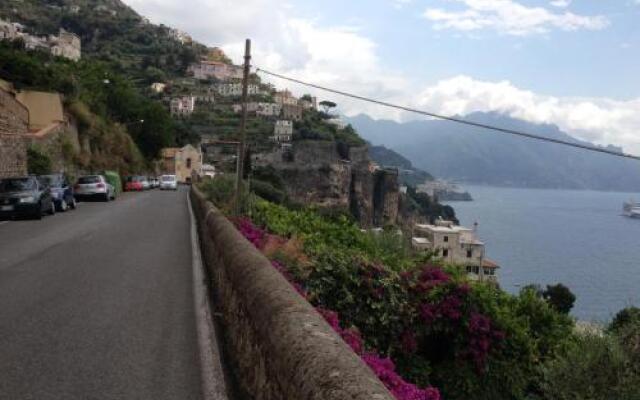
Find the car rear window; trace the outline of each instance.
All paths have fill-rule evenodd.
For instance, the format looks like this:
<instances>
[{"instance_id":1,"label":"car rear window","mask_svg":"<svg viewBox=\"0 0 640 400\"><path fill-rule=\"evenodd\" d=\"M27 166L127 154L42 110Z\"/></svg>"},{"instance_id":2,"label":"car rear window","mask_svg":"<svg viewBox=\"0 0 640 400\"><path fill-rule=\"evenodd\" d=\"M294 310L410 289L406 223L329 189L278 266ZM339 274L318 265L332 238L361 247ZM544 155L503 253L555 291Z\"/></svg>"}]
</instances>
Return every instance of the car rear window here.
<instances>
[{"instance_id":1,"label":"car rear window","mask_svg":"<svg viewBox=\"0 0 640 400\"><path fill-rule=\"evenodd\" d=\"M80 184L86 184L97 183L101 182L101 180L99 176L86 176L78 178L78 182Z\"/></svg>"},{"instance_id":2,"label":"car rear window","mask_svg":"<svg viewBox=\"0 0 640 400\"><path fill-rule=\"evenodd\" d=\"M170 182L175 181L175 176L163 176L162 179L163 182Z\"/></svg>"},{"instance_id":3,"label":"car rear window","mask_svg":"<svg viewBox=\"0 0 640 400\"><path fill-rule=\"evenodd\" d=\"M5 179L0 181L0 192L8 192L28 190L32 190L36 188L36 184L34 179L30 178L13 178L11 179Z\"/></svg>"}]
</instances>

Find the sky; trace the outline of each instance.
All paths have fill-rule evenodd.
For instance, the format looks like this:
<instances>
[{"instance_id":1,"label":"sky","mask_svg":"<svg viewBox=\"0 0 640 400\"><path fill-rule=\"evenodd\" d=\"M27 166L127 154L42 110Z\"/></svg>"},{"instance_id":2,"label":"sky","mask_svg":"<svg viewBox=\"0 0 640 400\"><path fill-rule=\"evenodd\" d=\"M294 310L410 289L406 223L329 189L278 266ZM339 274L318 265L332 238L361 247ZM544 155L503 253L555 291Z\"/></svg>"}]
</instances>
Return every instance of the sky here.
<instances>
[{"instance_id":1,"label":"sky","mask_svg":"<svg viewBox=\"0 0 640 400\"><path fill-rule=\"evenodd\" d=\"M552 123L576 137L604 145L611 144L623 146L625 150L640 155L640 23L640 0L271 0L123 0L151 21L184 30L196 40L208 45L222 47L236 63L241 63L245 37L252 40L252 65L310 82L370 97L446 115L464 115L478 111L495 111L536 123ZM346 115L364 113L373 117L403 121L417 117L403 112L315 91L299 85L265 78L281 88L288 88L297 94L310 93L339 103L339 111Z\"/></svg>"}]
</instances>

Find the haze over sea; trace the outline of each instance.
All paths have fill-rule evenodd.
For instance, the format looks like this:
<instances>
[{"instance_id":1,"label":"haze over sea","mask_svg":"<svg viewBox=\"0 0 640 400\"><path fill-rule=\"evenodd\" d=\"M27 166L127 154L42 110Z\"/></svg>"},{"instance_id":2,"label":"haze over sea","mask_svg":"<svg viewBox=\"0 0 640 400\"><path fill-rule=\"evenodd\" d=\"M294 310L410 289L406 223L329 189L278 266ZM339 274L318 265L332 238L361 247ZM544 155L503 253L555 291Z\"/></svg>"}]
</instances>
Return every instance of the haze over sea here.
<instances>
[{"instance_id":1,"label":"haze over sea","mask_svg":"<svg viewBox=\"0 0 640 400\"><path fill-rule=\"evenodd\" d=\"M476 220L479 224L478 231L480 237L486 244L487 257L498 262L502 267L499 271L499 280L503 289L516 294L522 286L531 283L547 284L561 282L570 288L577 298L572 314L580 320L607 322L618 310L630 305L640 306L640 220L621 216L623 202L629 200L634 194L607 192L501 188L477 186L465 186L476 201L450 203L455 209L461 224L471 227ZM640 200L640 195L635 195L636 200Z\"/></svg>"}]
</instances>

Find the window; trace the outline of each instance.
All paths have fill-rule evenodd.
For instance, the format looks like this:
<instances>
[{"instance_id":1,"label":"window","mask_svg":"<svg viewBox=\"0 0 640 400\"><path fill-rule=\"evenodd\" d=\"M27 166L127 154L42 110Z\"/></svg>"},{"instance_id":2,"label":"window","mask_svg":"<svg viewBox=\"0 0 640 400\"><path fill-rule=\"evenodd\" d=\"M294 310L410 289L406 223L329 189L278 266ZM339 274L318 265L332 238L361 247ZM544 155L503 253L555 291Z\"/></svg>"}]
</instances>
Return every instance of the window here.
<instances>
[{"instance_id":1,"label":"window","mask_svg":"<svg viewBox=\"0 0 640 400\"><path fill-rule=\"evenodd\" d=\"M443 257L447 257L449 252L449 250L447 249L443 249Z\"/></svg>"},{"instance_id":2,"label":"window","mask_svg":"<svg viewBox=\"0 0 640 400\"><path fill-rule=\"evenodd\" d=\"M443 239L444 242L448 242L449 241L448 238L449 240L448 236L444 236Z\"/></svg>"},{"instance_id":3,"label":"window","mask_svg":"<svg viewBox=\"0 0 640 400\"><path fill-rule=\"evenodd\" d=\"M473 251L471 250L467 250L467 258L472 258L473 254Z\"/></svg>"},{"instance_id":4,"label":"window","mask_svg":"<svg viewBox=\"0 0 640 400\"><path fill-rule=\"evenodd\" d=\"M466 269L468 273L473 274L479 274L480 269L479 266L467 266Z\"/></svg>"},{"instance_id":5,"label":"window","mask_svg":"<svg viewBox=\"0 0 640 400\"><path fill-rule=\"evenodd\" d=\"M186 167L187 169L191 169L191 158L187 158L186 163Z\"/></svg>"}]
</instances>

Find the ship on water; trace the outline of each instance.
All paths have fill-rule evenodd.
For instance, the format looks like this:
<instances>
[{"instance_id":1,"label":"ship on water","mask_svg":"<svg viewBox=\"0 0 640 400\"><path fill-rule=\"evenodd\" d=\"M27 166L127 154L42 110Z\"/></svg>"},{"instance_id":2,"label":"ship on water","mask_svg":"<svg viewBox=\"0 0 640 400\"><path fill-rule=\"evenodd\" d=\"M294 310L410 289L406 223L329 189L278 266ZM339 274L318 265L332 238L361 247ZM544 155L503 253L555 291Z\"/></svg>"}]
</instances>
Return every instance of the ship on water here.
<instances>
[{"instance_id":1,"label":"ship on water","mask_svg":"<svg viewBox=\"0 0 640 400\"><path fill-rule=\"evenodd\" d=\"M636 202L633 200L630 201L623 204L623 215L633 218L640 218L640 202Z\"/></svg>"}]
</instances>

